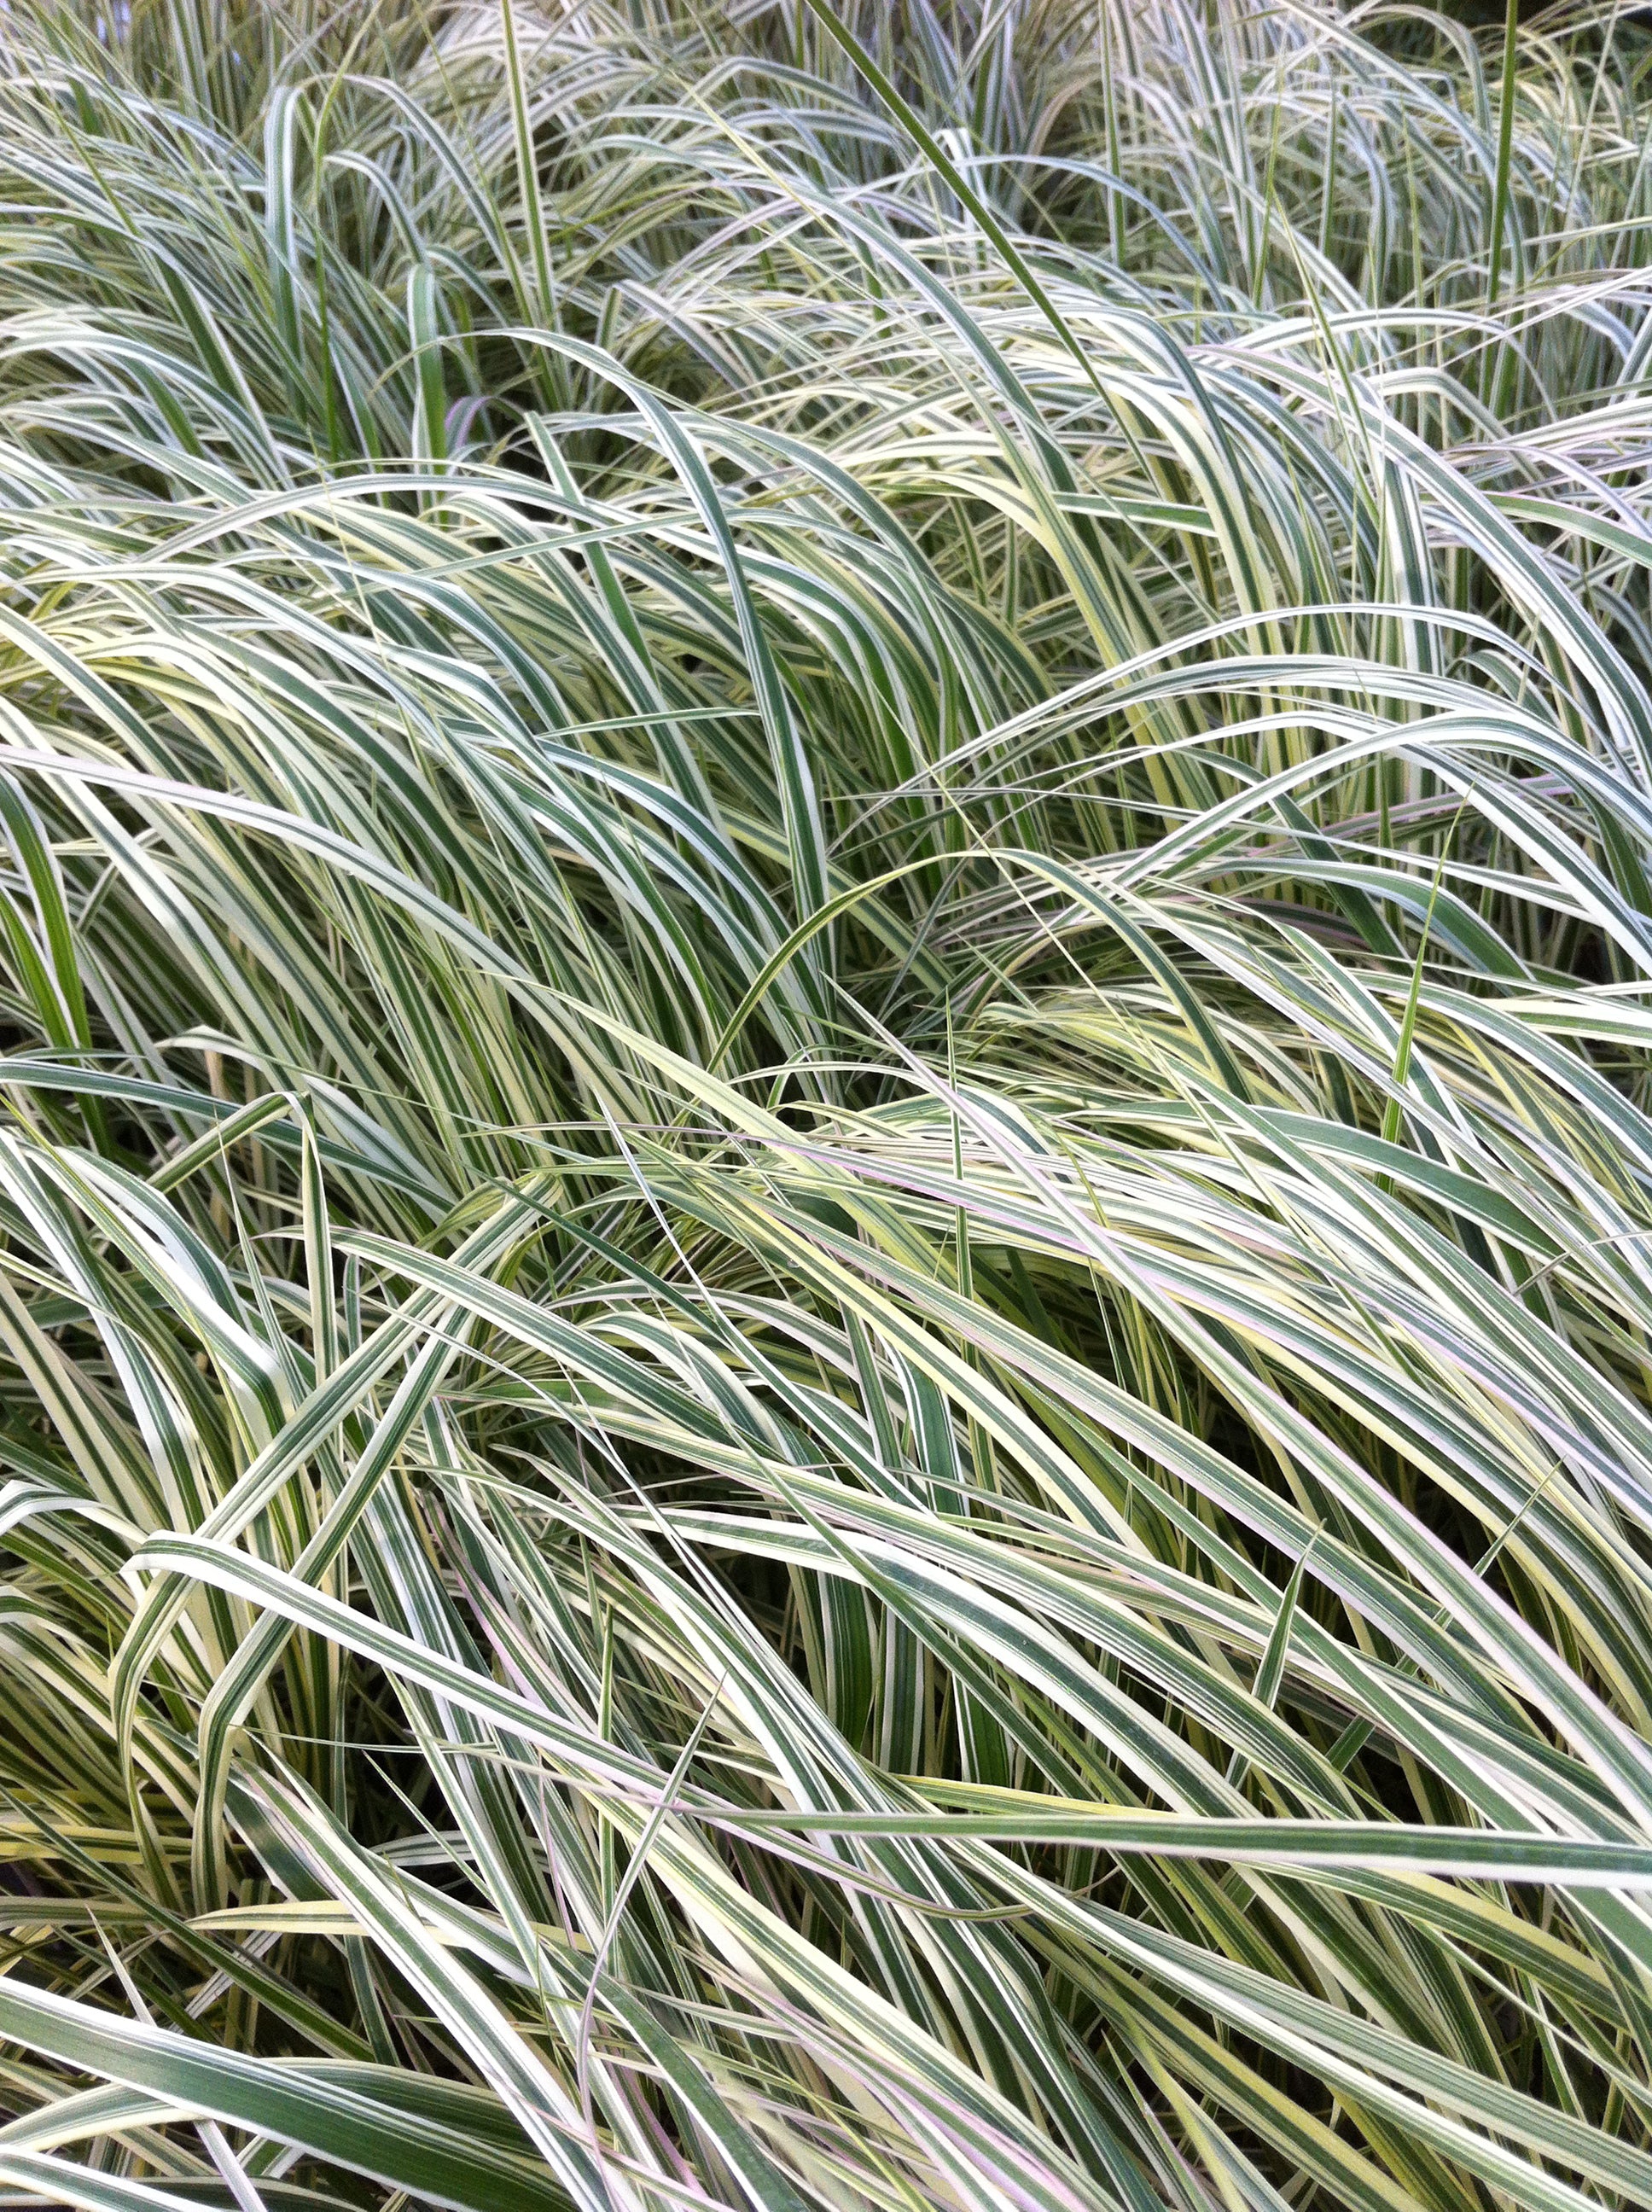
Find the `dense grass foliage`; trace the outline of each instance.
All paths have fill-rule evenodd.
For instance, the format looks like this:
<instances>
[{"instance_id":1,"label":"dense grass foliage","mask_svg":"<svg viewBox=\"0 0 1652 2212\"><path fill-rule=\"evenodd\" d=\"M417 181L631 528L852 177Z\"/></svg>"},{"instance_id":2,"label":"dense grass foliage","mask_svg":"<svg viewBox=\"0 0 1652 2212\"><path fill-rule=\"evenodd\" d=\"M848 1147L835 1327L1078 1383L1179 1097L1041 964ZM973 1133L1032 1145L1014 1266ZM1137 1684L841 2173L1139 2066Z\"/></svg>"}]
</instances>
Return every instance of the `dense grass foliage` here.
<instances>
[{"instance_id":1,"label":"dense grass foliage","mask_svg":"<svg viewBox=\"0 0 1652 2212\"><path fill-rule=\"evenodd\" d=\"M1576 2212L1652 2197L1652 33L1624 7L1570 4L1477 30L1419 7L1255 0L581 0L6 4L0 58L0 2204L841 2212Z\"/></svg>"}]
</instances>

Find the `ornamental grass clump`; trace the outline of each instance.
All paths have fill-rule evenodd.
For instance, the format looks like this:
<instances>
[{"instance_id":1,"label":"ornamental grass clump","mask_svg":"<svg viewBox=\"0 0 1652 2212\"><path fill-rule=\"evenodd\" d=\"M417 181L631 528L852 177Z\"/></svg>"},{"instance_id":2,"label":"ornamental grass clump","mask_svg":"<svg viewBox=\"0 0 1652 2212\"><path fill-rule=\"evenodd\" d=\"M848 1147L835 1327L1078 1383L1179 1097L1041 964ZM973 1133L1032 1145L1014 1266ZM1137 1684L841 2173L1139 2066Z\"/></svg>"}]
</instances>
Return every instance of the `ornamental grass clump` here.
<instances>
[{"instance_id":1,"label":"ornamental grass clump","mask_svg":"<svg viewBox=\"0 0 1652 2212\"><path fill-rule=\"evenodd\" d=\"M1576 2212L1652 2203L1652 38L1637 9L1569 0L1521 24L1330 0L9 0L0 48L0 2202L120 2212Z\"/></svg>"}]
</instances>

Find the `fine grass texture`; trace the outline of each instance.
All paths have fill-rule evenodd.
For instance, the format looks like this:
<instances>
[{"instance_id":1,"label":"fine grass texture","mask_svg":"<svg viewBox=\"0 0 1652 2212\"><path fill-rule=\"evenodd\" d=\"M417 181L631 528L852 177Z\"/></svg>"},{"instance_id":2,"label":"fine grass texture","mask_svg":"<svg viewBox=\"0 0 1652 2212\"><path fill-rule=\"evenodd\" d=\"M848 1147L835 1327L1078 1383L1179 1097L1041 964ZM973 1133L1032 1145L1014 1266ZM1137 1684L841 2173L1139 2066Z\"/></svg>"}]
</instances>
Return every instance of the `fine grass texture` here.
<instances>
[{"instance_id":1,"label":"fine grass texture","mask_svg":"<svg viewBox=\"0 0 1652 2212\"><path fill-rule=\"evenodd\" d=\"M0 2206L737 2212L1574 2212L1652 2203L1652 38L1631 9L1568 4L1474 28L1427 9L1301 0L580 0L7 2L0 58Z\"/></svg>"}]
</instances>

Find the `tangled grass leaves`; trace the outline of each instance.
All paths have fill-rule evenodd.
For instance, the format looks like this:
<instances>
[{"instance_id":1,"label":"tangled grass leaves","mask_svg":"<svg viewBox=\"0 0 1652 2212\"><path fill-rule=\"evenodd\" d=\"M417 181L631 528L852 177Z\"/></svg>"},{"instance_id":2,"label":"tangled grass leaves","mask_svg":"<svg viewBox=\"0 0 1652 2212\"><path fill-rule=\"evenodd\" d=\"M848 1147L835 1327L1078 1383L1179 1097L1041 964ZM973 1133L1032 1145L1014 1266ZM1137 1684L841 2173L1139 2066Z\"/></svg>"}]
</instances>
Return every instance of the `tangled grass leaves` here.
<instances>
[{"instance_id":1,"label":"tangled grass leaves","mask_svg":"<svg viewBox=\"0 0 1652 2212\"><path fill-rule=\"evenodd\" d=\"M0 29L0 2198L86 2209L841 2212L1574 2212L1652 2203L1652 41L1637 10L1567 0L1516 29L1333 0L732 0L10 3Z\"/></svg>"}]
</instances>

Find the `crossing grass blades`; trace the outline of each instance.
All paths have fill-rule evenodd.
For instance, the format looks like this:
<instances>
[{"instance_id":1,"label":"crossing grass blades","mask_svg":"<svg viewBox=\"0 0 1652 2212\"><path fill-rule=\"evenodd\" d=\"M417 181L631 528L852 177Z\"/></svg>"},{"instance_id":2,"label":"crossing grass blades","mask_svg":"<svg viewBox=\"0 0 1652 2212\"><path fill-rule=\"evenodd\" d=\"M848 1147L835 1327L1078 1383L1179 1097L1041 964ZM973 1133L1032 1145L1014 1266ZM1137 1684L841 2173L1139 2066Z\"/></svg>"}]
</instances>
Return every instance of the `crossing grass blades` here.
<instances>
[{"instance_id":1,"label":"crossing grass blades","mask_svg":"<svg viewBox=\"0 0 1652 2212\"><path fill-rule=\"evenodd\" d=\"M0 2203L86 2209L826 2212L1576 2212L1652 2203L1652 45L1638 10L1582 2L1479 30L1427 9L1306 0L775 0L9 3L0 47Z\"/></svg>"}]
</instances>

